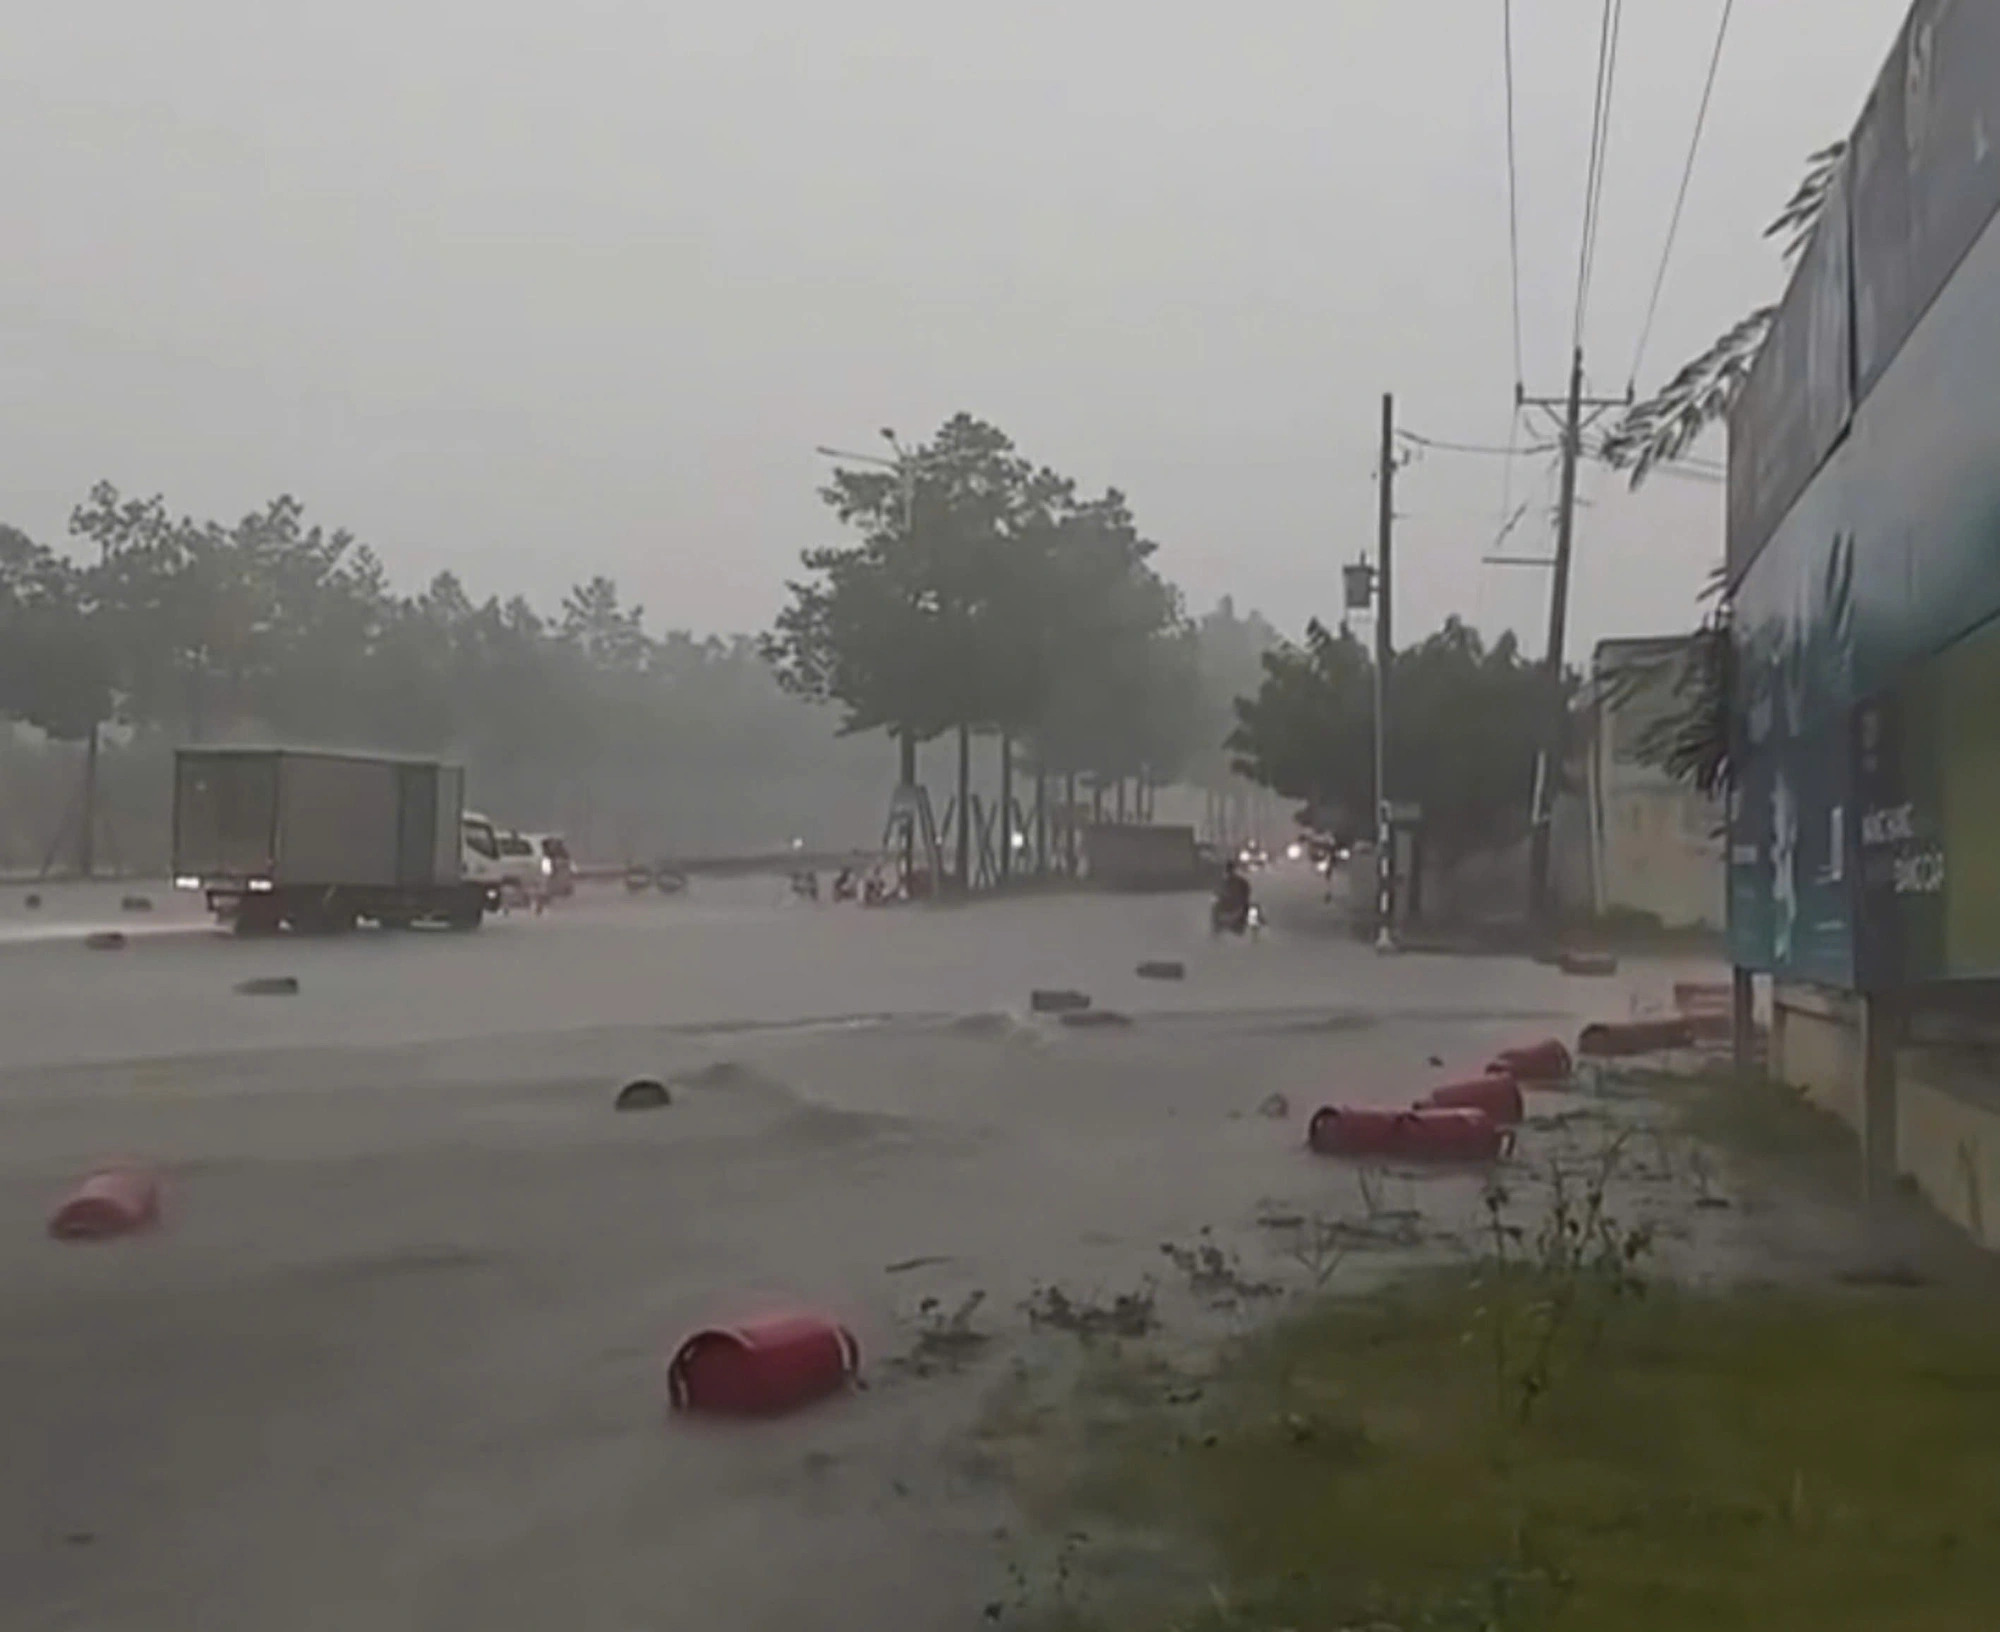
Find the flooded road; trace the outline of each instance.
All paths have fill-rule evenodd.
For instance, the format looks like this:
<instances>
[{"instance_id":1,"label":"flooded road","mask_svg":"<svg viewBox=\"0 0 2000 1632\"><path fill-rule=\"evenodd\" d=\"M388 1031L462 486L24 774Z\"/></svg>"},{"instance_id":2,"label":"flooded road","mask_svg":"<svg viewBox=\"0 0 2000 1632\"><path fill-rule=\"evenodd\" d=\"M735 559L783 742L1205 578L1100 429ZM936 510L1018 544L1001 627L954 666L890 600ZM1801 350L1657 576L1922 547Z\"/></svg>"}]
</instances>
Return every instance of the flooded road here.
<instances>
[{"instance_id":1,"label":"flooded road","mask_svg":"<svg viewBox=\"0 0 2000 1632\"><path fill-rule=\"evenodd\" d=\"M1273 928L1260 942L1210 942L1199 898L1060 897L951 910L880 913L789 904L778 881L746 881L671 901L592 900L469 935L239 943L157 913L124 952L91 953L64 936L0 946L0 1354L9 1406L0 1442L0 1559L17 1625L77 1629L530 1629L954 1627L975 1624L1004 1564L1005 1493L966 1438L994 1372L1028 1341L1020 1302L1049 1284L1088 1294L1131 1287L1160 1269L1162 1243L1253 1237L1260 1212L1345 1207L1353 1175L1301 1157L1302 1118L1326 1098L1402 1102L1444 1062L1474 1066L1494 1047L1625 1006L1624 989L1509 960L1380 959L1327 924L1310 878L1272 881ZM675 1338L703 1320L775 1298L833 1309L860 1334L869 1390L806 1416L746 1430L668 1419L661 1365ZM167 1178L166 1227L140 1242L61 1248L42 1233L49 1203L79 1171L112 1156L155 1162ZM982 1292L991 1352L963 1376L902 1370L924 1298L950 1305ZM1075 986L1134 1019L1129 1029L1074 1032L1024 1013L1034 986ZM675 1104L639 1117L611 1111L617 1085L640 1072L675 1082ZM240 997L241 979L295 974L296 997ZM1184 983L1140 981L1138 962L1185 960Z\"/></svg>"}]
</instances>

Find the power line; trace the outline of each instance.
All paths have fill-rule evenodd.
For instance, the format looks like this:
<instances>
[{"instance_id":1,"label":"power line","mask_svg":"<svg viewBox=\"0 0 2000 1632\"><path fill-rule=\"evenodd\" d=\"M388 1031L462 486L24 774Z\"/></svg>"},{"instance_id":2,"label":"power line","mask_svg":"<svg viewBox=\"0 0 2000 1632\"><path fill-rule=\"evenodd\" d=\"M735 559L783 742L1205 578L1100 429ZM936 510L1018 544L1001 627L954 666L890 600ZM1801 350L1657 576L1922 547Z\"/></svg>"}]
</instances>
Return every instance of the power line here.
<instances>
[{"instance_id":1,"label":"power line","mask_svg":"<svg viewBox=\"0 0 2000 1632\"><path fill-rule=\"evenodd\" d=\"M1622 20L1622 0L1604 0L1593 104L1593 119L1587 167L1583 222L1580 245L1573 342L1582 347L1601 211L1602 194L1610 134L1609 118L1614 95L1618 51Z\"/></svg>"},{"instance_id":2,"label":"power line","mask_svg":"<svg viewBox=\"0 0 2000 1632\"><path fill-rule=\"evenodd\" d=\"M1556 444L1540 444L1523 449L1512 443L1504 446L1458 442L1427 437L1400 427L1396 433L1398 438L1424 450L1473 455L1486 455L1512 458L1521 453L1531 454L1554 451Z\"/></svg>"},{"instance_id":3,"label":"power line","mask_svg":"<svg viewBox=\"0 0 2000 1632\"><path fill-rule=\"evenodd\" d=\"M1734 0L1724 0L1712 53L1698 107L1685 164L1672 211L1661 258L1635 353L1630 379L1635 385L1648 347L1689 190L1733 13Z\"/></svg>"},{"instance_id":4,"label":"power line","mask_svg":"<svg viewBox=\"0 0 2000 1632\"><path fill-rule=\"evenodd\" d=\"M1506 122L1506 153L1508 173L1509 238L1512 302L1512 332L1517 396L1525 381L1521 290L1518 168L1516 130L1516 102L1512 0L1503 0L1503 46Z\"/></svg>"}]
</instances>

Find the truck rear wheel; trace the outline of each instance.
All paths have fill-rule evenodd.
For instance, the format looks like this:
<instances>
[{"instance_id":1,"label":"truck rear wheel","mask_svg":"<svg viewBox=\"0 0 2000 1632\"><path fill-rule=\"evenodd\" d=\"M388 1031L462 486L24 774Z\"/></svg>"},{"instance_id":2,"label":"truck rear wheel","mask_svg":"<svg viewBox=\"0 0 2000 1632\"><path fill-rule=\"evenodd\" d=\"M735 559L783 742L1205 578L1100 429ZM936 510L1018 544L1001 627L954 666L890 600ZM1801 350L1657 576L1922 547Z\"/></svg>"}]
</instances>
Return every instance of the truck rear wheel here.
<instances>
[{"instance_id":1,"label":"truck rear wheel","mask_svg":"<svg viewBox=\"0 0 2000 1632\"><path fill-rule=\"evenodd\" d=\"M268 898L246 897L239 903L233 915L231 926L234 934L240 937L264 937L278 934L281 918L275 903Z\"/></svg>"},{"instance_id":2,"label":"truck rear wheel","mask_svg":"<svg viewBox=\"0 0 2000 1632\"><path fill-rule=\"evenodd\" d=\"M314 902L300 909L293 919L294 928L299 933L320 936L336 936L350 932L356 927L357 921L353 908L339 899Z\"/></svg>"}]
</instances>

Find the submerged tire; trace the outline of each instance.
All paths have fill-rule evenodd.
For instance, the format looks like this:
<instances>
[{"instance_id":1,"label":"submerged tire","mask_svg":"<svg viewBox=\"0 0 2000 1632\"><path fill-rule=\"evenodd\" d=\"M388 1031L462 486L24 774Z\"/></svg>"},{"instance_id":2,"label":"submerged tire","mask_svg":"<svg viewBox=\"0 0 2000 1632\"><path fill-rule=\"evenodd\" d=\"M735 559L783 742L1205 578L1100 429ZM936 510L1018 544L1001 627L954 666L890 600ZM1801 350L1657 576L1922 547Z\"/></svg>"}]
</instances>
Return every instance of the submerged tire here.
<instances>
[{"instance_id":1,"label":"submerged tire","mask_svg":"<svg viewBox=\"0 0 2000 1632\"><path fill-rule=\"evenodd\" d=\"M640 1078L627 1083L619 1091L614 1102L614 1108L619 1111L644 1111L664 1108L671 1104L671 1094L666 1084L656 1079Z\"/></svg>"}]
</instances>

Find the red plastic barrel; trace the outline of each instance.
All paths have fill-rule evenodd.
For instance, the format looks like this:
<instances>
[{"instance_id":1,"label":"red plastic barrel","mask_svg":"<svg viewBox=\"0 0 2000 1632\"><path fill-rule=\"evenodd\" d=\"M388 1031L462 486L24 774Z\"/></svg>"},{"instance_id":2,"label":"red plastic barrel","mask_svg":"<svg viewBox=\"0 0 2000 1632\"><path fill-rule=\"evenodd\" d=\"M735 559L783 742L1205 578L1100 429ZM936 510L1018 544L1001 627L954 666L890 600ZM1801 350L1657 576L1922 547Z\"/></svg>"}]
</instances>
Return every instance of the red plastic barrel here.
<instances>
[{"instance_id":1,"label":"red plastic barrel","mask_svg":"<svg viewBox=\"0 0 2000 1632\"><path fill-rule=\"evenodd\" d=\"M102 1169L88 1175L58 1206L49 1220L49 1235L63 1241L99 1241L147 1230L157 1224L160 1212L160 1189L156 1177L142 1168L122 1166Z\"/></svg>"},{"instance_id":2,"label":"red plastic barrel","mask_svg":"<svg viewBox=\"0 0 2000 1632\"><path fill-rule=\"evenodd\" d=\"M859 1345L851 1333L827 1316L801 1313L776 1315L696 1332L681 1344L668 1365L669 1397L675 1409L738 1416L777 1415L806 1405L847 1387L859 1370Z\"/></svg>"},{"instance_id":3,"label":"red plastic barrel","mask_svg":"<svg viewBox=\"0 0 2000 1632\"><path fill-rule=\"evenodd\" d=\"M1308 1145L1316 1154L1337 1156L1388 1155L1393 1153L1397 1136L1397 1126L1404 1112L1370 1107L1327 1106L1315 1112L1308 1124Z\"/></svg>"},{"instance_id":4,"label":"red plastic barrel","mask_svg":"<svg viewBox=\"0 0 2000 1632\"><path fill-rule=\"evenodd\" d=\"M1520 1083L1560 1082L1572 1075L1572 1061L1568 1050L1559 1040L1550 1038L1535 1043L1502 1050L1487 1069L1491 1072L1508 1075Z\"/></svg>"},{"instance_id":5,"label":"red plastic barrel","mask_svg":"<svg viewBox=\"0 0 2000 1632\"><path fill-rule=\"evenodd\" d=\"M1597 1023L1584 1028L1579 1038L1578 1051L1582 1056L1594 1058L1624 1058L1692 1046L1695 1041L1694 1027L1685 1016L1675 1016L1624 1022Z\"/></svg>"},{"instance_id":6,"label":"red plastic barrel","mask_svg":"<svg viewBox=\"0 0 2000 1632\"><path fill-rule=\"evenodd\" d=\"M1521 1122L1525 1115L1524 1099L1518 1082L1510 1073L1490 1071L1481 1076L1445 1084L1432 1091L1419 1102L1419 1108L1467 1108L1482 1111L1497 1124L1509 1125Z\"/></svg>"},{"instance_id":7,"label":"red plastic barrel","mask_svg":"<svg viewBox=\"0 0 2000 1632\"><path fill-rule=\"evenodd\" d=\"M1510 1151L1513 1137L1482 1110L1466 1108L1422 1107L1404 1114L1399 1123L1395 1155L1416 1160L1468 1162L1491 1162Z\"/></svg>"}]
</instances>

